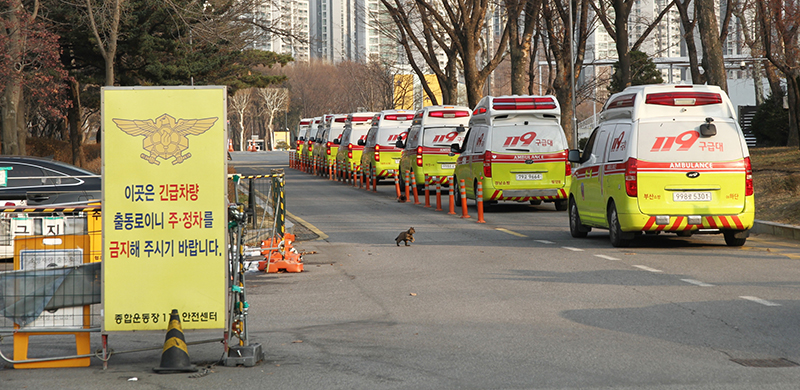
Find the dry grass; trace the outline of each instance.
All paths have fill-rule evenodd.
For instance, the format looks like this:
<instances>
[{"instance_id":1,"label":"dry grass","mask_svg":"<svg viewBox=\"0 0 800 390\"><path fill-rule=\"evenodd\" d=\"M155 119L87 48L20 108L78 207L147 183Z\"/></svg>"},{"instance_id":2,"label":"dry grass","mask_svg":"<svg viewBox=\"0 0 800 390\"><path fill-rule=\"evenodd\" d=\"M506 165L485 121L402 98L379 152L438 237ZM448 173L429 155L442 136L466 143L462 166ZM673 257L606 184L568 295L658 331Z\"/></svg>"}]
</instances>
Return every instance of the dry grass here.
<instances>
[{"instance_id":1,"label":"dry grass","mask_svg":"<svg viewBox=\"0 0 800 390\"><path fill-rule=\"evenodd\" d=\"M796 225L800 225L800 166L800 149L785 147L777 148L754 148L750 150L753 170L756 208L756 219Z\"/></svg>"},{"instance_id":2,"label":"dry grass","mask_svg":"<svg viewBox=\"0 0 800 390\"><path fill-rule=\"evenodd\" d=\"M72 152L70 144L65 141L41 138L29 138L27 141L27 154L31 156L44 157L49 157L55 160L72 164ZM83 145L83 152L84 162L81 167L96 174L100 174L102 169L101 158L101 144L92 143Z\"/></svg>"}]
</instances>

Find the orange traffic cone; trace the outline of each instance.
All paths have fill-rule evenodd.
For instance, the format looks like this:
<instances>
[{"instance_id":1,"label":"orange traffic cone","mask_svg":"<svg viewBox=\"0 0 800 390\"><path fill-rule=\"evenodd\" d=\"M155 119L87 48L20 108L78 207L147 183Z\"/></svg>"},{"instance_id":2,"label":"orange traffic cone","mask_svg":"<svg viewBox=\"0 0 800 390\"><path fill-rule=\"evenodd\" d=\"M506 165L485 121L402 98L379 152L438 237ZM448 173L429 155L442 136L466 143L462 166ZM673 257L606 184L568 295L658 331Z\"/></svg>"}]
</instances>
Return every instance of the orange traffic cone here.
<instances>
[{"instance_id":1,"label":"orange traffic cone","mask_svg":"<svg viewBox=\"0 0 800 390\"><path fill-rule=\"evenodd\" d=\"M162 353L160 366L153 369L156 373L197 372L196 366L190 363L187 347L181 326L179 314L177 309L173 309L170 316L169 324Z\"/></svg>"}]
</instances>

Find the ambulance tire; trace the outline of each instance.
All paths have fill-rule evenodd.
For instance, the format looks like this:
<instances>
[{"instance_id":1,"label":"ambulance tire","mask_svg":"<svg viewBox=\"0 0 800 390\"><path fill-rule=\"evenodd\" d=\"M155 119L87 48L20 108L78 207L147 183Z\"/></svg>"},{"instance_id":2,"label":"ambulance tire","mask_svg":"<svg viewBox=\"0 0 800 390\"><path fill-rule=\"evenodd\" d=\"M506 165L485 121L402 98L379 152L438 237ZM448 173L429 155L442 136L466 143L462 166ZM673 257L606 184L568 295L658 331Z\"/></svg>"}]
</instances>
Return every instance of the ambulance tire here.
<instances>
[{"instance_id":1,"label":"ambulance tire","mask_svg":"<svg viewBox=\"0 0 800 390\"><path fill-rule=\"evenodd\" d=\"M581 222L577 207L574 201L570 198L569 205L569 223L571 236L575 238L585 238L591 230L591 228L581 224Z\"/></svg>"},{"instance_id":2,"label":"ambulance tire","mask_svg":"<svg viewBox=\"0 0 800 390\"><path fill-rule=\"evenodd\" d=\"M556 211L566 211L568 208L568 200L566 199L558 199L560 200L555 200L554 203Z\"/></svg>"},{"instance_id":3,"label":"ambulance tire","mask_svg":"<svg viewBox=\"0 0 800 390\"><path fill-rule=\"evenodd\" d=\"M609 202L608 211L609 237L613 247L629 247L635 234L631 233L622 232L620 225L616 208L614 202Z\"/></svg>"},{"instance_id":4,"label":"ambulance tire","mask_svg":"<svg viewBox=\"0 0 800 390\"><path fill-rule=\"evenodd\" d=\"M724 231L723 235L727 246L740 247L744 245L747 239L748 238L737 238L734 236L738 233L734 231Z\"/></svg>"}]
</instances>

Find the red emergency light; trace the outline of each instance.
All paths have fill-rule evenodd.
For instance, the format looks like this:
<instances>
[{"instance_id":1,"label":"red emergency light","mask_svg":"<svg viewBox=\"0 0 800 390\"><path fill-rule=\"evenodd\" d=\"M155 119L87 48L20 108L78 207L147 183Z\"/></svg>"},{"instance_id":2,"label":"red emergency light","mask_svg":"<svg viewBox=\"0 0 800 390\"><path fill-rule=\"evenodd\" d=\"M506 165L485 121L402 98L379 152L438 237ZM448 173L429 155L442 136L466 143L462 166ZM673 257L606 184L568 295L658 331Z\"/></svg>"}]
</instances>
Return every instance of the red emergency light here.
<instances>
[{"instance_id":1,"label":"red emergency light","mask_svg":"<svg viewBox=\"0 0 800 390\"><path fill-rule=\"evenodd\" d=\"M429 114L430 117L445 118L460 118L467 117L470 115L469 111L430 111Z\"/></svg>"},{"instance_id":2,"label":"red emergency light","mask_svg":"<svg viewBox=\"0 0 800 390\"><path fill-rule=\"evenodd\" d=\"M384 116L385 121L386 120L397 120L401 121L413 119L413 114L406 115L404 114L391 114Z\"/></svg>"},{"instance_id":3,"label":"red emergency light","mask_svg":"<svg viewBox=\"0 0 800 390\"><path fill-rule=\"evenodd\" d=\"M721 95L717 93L703 92L665 92L661 93L656 93L648 94L645 101L646 104L662 105L667 106L698 106L716 104L721 104L722 100Z\"/></svg>"},{"instance_id":4,"label":"red emergency light","mask_svg":"<svg viewBox=\"0 0 800 390\"><path fill-rule=\"evenodd\" d=\"M607 104L607 109L611 109L629 107L633 107L635 102L636 94L626 94L615 97L612 101Z\"/></svg>"},{"instance_id":5,"label":"red emergency light","mask_svg":"<svg viewBox=\"0 0 800 390\"><path fill-rule=\"evenodd\" d=\"M372 117L353 117L351 120L351 122L364 122L373 119Z\"/></svg>"},{"instance_id":6,"label":"red emergency light","mask_svg":"<svg viewBox=\"0 0 800 390\"><path fill-rule=\"evenodd\" d=\"M553 98L549 97L510 97L506 98L495 98L491 107L495 110L524 110L555 109L557 106Z\"/></svg>"},{"instance_id":7,"label":"red emergency light","mask_svg":"<svg viewBox=\"0 0 800 390\"><path fill-rule=\"evenodd\" d=\"M348 118L343 117L339 117L341 118L337 118L336 117L335 122L343 123L347 121L345 120Z\"/></svg>"}]
</instances>

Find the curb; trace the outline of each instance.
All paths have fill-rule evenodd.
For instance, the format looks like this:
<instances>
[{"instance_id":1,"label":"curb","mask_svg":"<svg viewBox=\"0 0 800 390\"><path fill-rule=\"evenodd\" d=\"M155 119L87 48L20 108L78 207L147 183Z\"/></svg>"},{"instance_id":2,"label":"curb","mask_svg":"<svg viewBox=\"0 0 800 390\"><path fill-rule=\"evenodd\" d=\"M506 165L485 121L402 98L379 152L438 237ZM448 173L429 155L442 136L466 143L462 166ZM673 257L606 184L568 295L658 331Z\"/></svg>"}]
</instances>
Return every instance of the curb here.
<instances>
[{"instance_id":1,"label":"curb","mask_svg":"<svg viewBox=\"0 0 800 390\"><path fill-rule=\"evenodd\" d=\"M750 231L751 233L760 234L768 234L783 238L795 240L800 240L800 226L784 224L759 220L755 220L753 226Z\"/></svg>"}]
</instances>

